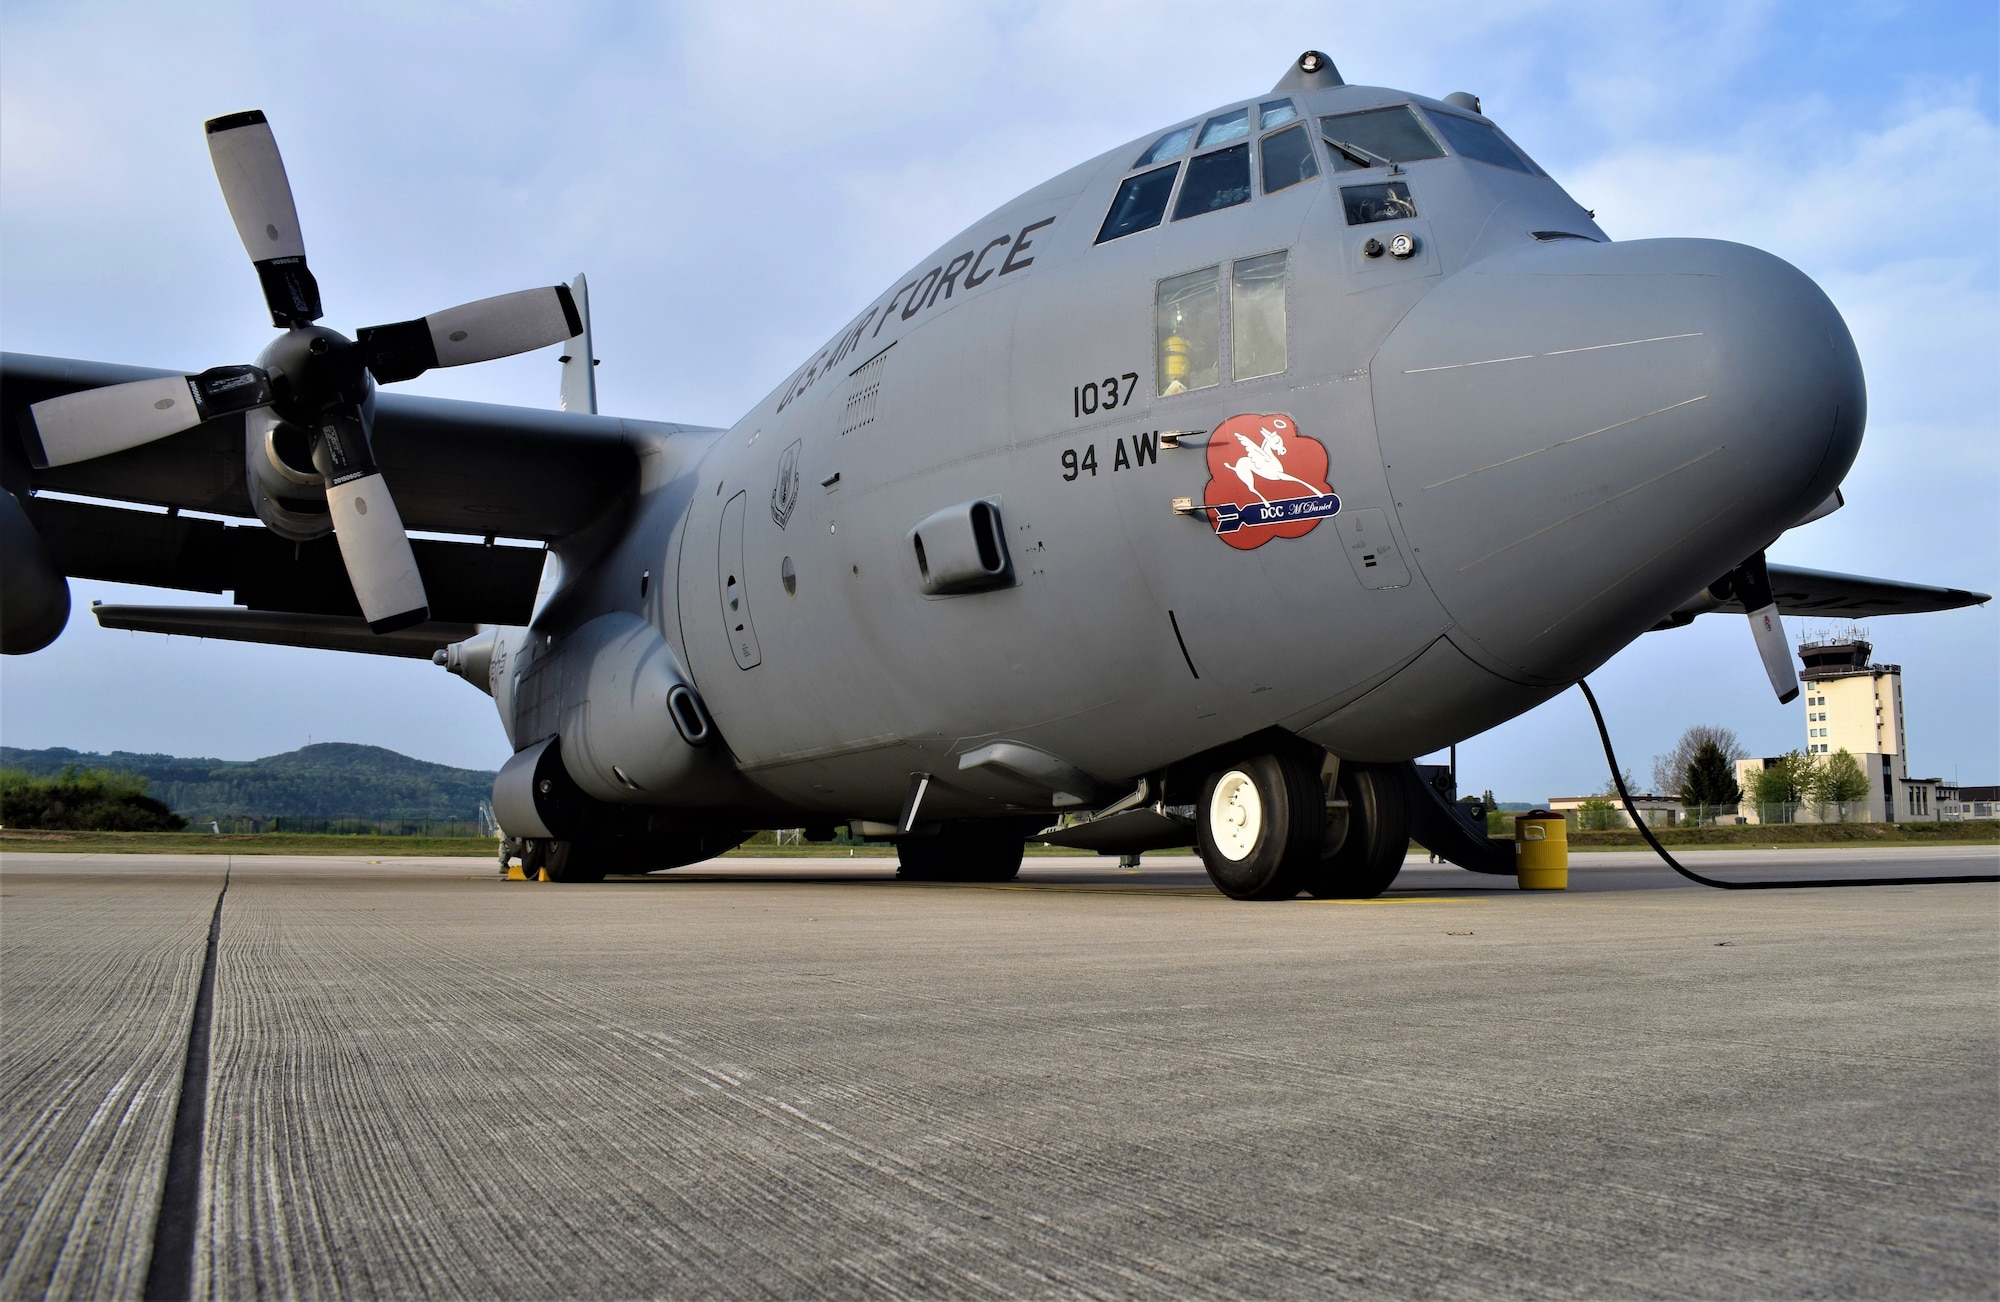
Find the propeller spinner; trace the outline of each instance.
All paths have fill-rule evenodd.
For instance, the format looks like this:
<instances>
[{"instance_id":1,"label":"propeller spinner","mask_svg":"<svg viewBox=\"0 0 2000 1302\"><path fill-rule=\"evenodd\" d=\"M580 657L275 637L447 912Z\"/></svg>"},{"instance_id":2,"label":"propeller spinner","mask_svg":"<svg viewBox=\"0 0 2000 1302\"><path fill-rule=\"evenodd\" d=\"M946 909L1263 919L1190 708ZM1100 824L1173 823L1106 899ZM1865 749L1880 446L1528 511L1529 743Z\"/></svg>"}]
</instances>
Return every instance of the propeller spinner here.
<instances>
[{"instance_id":1,"label":"propeller spinner","mask_svg":"<svg viewBox=\"0 0 2000 1302\"><path fill-rule=\"evenodd\" d=\"M25 430L29 458L40 469L98 458L170 436L214 418L269 407L278 417L311 433L313 462L325 484L336 540L364 617L377 634L407 627L428 618L428 603L404 526L371 452L372 385L411 379L430 369L466 365L527 352L572 338L583 329L570 289L561 284L484 299L409 321L362 328L353 340L314 324L322 315L318 285L308 267L293 196L274 136L263 113L255 110L212 119L206 125L211 155L228 208L260 281L274 325L287 330L250 366L224 366L188 376L159 378L67 394L31 405Z\"/></svg>"}]
</instances>

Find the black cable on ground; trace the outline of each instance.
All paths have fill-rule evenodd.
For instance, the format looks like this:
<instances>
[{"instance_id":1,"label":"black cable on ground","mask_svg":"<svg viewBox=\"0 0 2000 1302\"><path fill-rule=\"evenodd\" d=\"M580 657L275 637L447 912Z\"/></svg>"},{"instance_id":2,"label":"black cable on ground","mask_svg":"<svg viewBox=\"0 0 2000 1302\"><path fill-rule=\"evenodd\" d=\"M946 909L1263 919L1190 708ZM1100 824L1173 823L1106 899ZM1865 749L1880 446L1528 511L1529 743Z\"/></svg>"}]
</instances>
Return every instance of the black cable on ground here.
<instances>
[{"instance_id":1,"label":"black cable on ground","mask_svg":"<svg viewBox=\"0 0 2000 1302\"><path fill-rule=\"evenodd\" d=\"M1701 885L1722 890L1803 888L2000 882L2000 875L1988 875L1732 882L1705 877L1683 866L1661 845L1635 807L1624 782L1600 708L1586 681L1579 680L1578 684L1592 712L1612 774L1612 778L1627 813L1642 836L1658 855L1677 873Z\"/></svg>"}]
</instances>

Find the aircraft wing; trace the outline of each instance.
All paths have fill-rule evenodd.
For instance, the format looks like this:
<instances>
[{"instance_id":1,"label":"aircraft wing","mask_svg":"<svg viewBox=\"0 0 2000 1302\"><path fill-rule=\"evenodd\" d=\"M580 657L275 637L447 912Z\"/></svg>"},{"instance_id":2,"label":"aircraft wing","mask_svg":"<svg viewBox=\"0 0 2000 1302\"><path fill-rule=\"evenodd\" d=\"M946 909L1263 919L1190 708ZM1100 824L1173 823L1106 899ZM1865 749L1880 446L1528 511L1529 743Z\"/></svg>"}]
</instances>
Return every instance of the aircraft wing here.
<instances>
[{"instance_id":1,"label":"aircraft wing","mask_svg":"<svg viewBox=\"0 0 2000 1302\"><path fill-rule=\"evenodd\" d=\"M48 469L32 468L20 434L27 405L64 393L177 373L146 368L10 353L0 355L0 481L20 496L58 571L68 576L208 592L230 592L247 611L294 613L314 619L230 623L210 609L185 616L220 638L236 627L256 640L357 649L341 621L359 617L359 608L333 537L296 545L260 526L182 516L181 511L240 517L254 516L246 472L242 415L227 416L125 452ZM491 405L386 392L378 393L373 447L407 529L548 543L574 533L625 502L636 486L639 456L664 436L701 428L561 411ZM434 619L444 625L527 622L542 569L543 548L417 538L412 544ZM29 492L98 498L84 503ZM146 607L155 623L168 617Z\"/></svg>"},{"instance_id":2,"label":"aircraft wing","mask_svg":"<svg viewBox=\"0 0 2000 1302\"><path fill-rule=\"evenodd\" d=\"M1785 615L1854 618L1942 611L1986 603L1990 595L1964 590L1772 564L1768 569L1778 610ZM1741 600L1730 590L1726 578L1694 595L1655 628L1683 627L1699 614L1721 611L1745 613Z\"/></svg>"}]
</instances>

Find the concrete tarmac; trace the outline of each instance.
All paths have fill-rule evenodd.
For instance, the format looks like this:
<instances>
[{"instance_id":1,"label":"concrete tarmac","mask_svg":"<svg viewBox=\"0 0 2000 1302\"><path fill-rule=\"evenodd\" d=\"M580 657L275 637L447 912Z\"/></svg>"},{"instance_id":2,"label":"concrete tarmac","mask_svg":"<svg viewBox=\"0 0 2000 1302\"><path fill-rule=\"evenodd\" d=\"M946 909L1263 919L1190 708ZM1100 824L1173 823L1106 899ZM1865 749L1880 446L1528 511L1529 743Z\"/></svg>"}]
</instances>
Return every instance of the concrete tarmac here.
<instances>
[{"instance_id":1,"label":"concrete tarmac","mask_svg":"<svg viewBox=\"0 0 2000 1302\"><path fill-rule=\"evenodd\" d=\"M25 855L0 859L0 1297L136 1297L145 1279L209 919L223 885L193 1279L199 1296L1445 1295L1994 1297L2000 1274L2000 890L1984 885L1720 893L1684 883L1647 855L1576 855L1568 893L1535 893L1416 860L1381 901L1237 905L1212 892L1193 860L1029 860L1020 881L991 887L894 883L887 860L738 860L587 887L503 882L481 861ZM1686 856L1698 872L1745 877L1995 872L1991 847L1709 852Z\"/></svg>"}]
</instances>

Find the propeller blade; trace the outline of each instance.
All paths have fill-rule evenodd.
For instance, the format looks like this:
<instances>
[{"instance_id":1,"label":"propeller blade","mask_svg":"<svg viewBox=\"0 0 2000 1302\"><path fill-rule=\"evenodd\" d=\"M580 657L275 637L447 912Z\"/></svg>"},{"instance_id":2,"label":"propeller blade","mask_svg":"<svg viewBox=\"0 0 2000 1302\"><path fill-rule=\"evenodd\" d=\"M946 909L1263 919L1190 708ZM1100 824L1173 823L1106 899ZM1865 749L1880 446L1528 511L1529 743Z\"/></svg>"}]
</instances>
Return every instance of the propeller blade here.
<instances>
[{"instance_id":1,"label":"propeller blade","mask_svg":"<svg viewBox=\"0 0 2000 1302\"><path fill-rule=\"evenodd\" d=\"M360 329L355 339L365 364L380 384L413 378L429 369L465 365L527 352L575 337L583 331L583 321L568 285L559 285L497 296L438 312L421 319Z\"/></svg>"},{"instance_id":2,"label":"propeller blade","mask_svg":"<svg viewBox=\"0 0 2000 1302\"><path fill-rule=\"evenodd\" d=\"M329 413L322 421L314 459L326 482L328 509L350 583L372 632L385 634L423 622L429 615L427 597L403 523L381 473L374 464L359 411Z\"/></svg>"},{"instance_id":3,"label":"propeller blade","mask_svg":"<svg viewBox=\"0 0 2000 1302\"><path fill-rule=\"evenodd\" d=\"M243 243L257 271L275 326L283 328L311 323L322 316L319 289L307 263L292 192L275 138L262 111L253 110L212 119L205 123L211 156L224 197Z\"/></svg>"},{"instance_id":4,"label":"propeller blade","mask_svg":"<svg viewBox=\"0 0 2000 1302\"><path fill-rule=\"evenodd\" d=\"M1759 552L1744 562L1730 576L1731 588L1746 609L1756 645L1768 677L1780 703L1791 703L1801 692L1771 583L1765 553Z\"/></svg>"},{"instance_id":5,"label":"propeller blade","mask_svg":"<svg viewBox=\"0 0 2000 1302\"><path fill-rule=\"evenodd\" d=\"M24 431L29 459L35 467L44 469L105 456L181 432L214 417L270 404L272 397L267 374L255 366L227 366L190 376L171 376L73 392L30 405Z\"/></svg>"}]
</instances>

